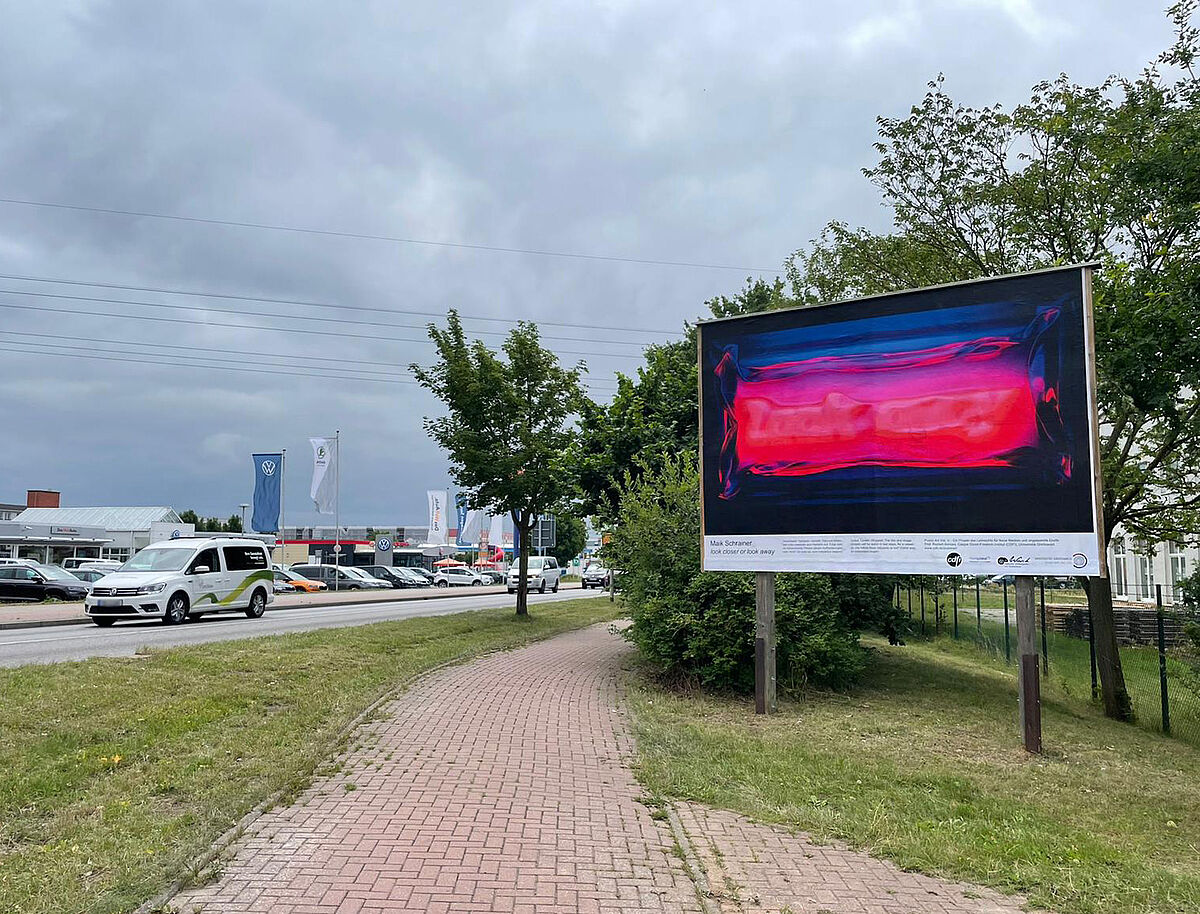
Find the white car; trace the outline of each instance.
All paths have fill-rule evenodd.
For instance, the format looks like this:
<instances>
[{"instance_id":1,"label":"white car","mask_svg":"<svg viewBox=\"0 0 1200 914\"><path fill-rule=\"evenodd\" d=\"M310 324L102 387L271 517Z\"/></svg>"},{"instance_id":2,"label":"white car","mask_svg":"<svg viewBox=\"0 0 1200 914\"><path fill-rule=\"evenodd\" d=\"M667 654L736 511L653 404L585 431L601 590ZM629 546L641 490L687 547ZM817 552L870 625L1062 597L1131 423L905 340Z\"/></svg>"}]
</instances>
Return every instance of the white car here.
<instances>
[{"instance_id":1,"label":"white car","mask_svg":"<svg viewBox=\"0 0 1200 914\"><path fill-rule=\"evenodd\" d=\"M557 593L563 571L553 556L530 556L528 560L527 589L544 593L548 590ZM507 582L507 589L510 594L517 592L519 583L519 561L515 561L510 569Z\"/></svg>"},{"instance_id":2,"label":"white car","mask_svg":"<svg viewBox=\"0 0 1200 914\"><path fill-rule=\"evenodd\" d=\"M465 566L451 566L435 570L433 582L436 587L461 586L483 586L485 582L482 576Z\"/></svg>"},{"instance_id":3,"label":"white car","mask_svg":"<svg viewBox=\"0 0 1200 914\"><path fill-rule=\"evenodd\" d=\"M241 611L251 618L260 618L273 598L273 574L267 549L261 541L252 538L225 535L180 537L151 545L137 553L118 569L97 581L85 601L85 612L98 626L107 627L119 619L159 618L166 624L175 624L213 612Z\"/></svg>"}]
</instances>

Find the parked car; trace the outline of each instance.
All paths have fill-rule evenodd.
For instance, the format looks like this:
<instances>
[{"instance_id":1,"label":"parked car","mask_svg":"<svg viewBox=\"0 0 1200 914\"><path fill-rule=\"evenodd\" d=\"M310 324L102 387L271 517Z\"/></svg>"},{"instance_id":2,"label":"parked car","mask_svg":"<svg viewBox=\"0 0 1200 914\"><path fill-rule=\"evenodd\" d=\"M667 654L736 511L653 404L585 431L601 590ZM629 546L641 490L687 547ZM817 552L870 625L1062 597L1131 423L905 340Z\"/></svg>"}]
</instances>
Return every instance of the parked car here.
<instances>
[{"instance_id":1,"label":"parked car","mask_svg":"<svg viewBox=\"0 0 1200 914\"><path fill-rule=\"evenodd\" d=\"M342 566L319 564L298 564L291 566L290 570L294 574L326 584L328 589L341 591L350 590L384 589L390 585L366 575L357 574L352 566Z\"/></svg>"},{"instance_id":2,"label":"parked car","mask_svg":"<svg viewBox=\"0 0 1200 914\"><path fill-rule=\"evenodd\" d=\"M501 585L505 583L506 575L504 571L497 569L488 569L477 569L477 573L484 579L486 585Z\"/></svg>"},{"instance_id":3,"label":"parked car","mask_svg":"<svg viewBox=\"0 0 1200 914\"><path fill-rule=\"evenodd\" d=\"M11 565L34 566L40 564L37 560L10 558L0 558L0 565Z\"/></svg>"},{"instance_id":4,"label":"parked car","mask_svg":"<svg viewBox=\"0 0 1200 914\"><path fill-rule=\"evenodd\" d=\"M114 570L122 565L121 561L100 559L92 557L80 557L77 556L65 558L60 564L63 569L73 572L76 568L93 566L100 567L106 567Z\"/></svg>"},{"instance_id":5,"label":"parked car","mask_svg":"<svg viewBox=\"0 0 1200 914\"><path fill-rule=\"evenodd\" d=\"M420 588L432 586L432 574L427 572L423 569L419 569L414 567L393 566L391 571L406 578L411 581L413 586Z\"/></svg>"},{"instance_id":6,"label":"parked car","mask_svg":"<svg viewBox=\"0 0 1200 914\"><path fill-rule=\"evenodd\" d=\"M279 572L273 572L273 586L275 594L290 594L298 592L296 586Z\"/></svg>"},{"instance_id":7,"label":"parked car","mask_svg":"<svg viewBox=\"0 0 1200 914\"><path fill-rule=\"evenodd\" d=\"M394 588L413 588L421 586L425 586L423 580L416 577L403 574L402 569L381 565L371 565L367 566L360 566L359 569L376 578L387 583Z\"/></svg>"},{"instance_id":8,"label":"parked car","mask_svg":"<svg viewBox=\"0 0 1200 914\"><path fill-rule=\"evenodd\" d=\"M587 565L583 571L581 577L581 585L584 590L593 587L603 589L609 587L610 575L609 570L597 562L592 562Z\"/></svg>"},{"instance_id":9,"label":"parked car","mask_svg":"<svg viewBox=\"0 0 1200 914\"><path fill-rule=\"evenodd\" d=\"M0 565L0 601L26 601L35 602L48 599L69 600L80 600L87 596L90 585L62 569L55 566L36 564L12 564Z\"/></svg>"},{"instance_id":10,"label":"parked car","mask_svg":"<svg viewBox=\"0 0 1200 914\"><path fill-rule=\"evenodd\" d=\"M557 592L562 574L562 570L553 556L530 556L528 559L527 588L542 593L548 591ZM509 593L516 593L519 585L519 562L514 562L509 571L507 582L507 589Z\"/></svg>"},{"instance_id":11,"label":"parked car","mask_svg":"<svg viewBox=\"0 0 1200 914\"><path fill-rule=\"evenodd\" d=\"M275 580L280 581L280 576L293 586L296 591L308 593L313 593L327 590L327 585L323 582L309 579L278 565L274 565Z\"/></svg>"},{"instance_id":12,"label":"parked car","mask_svg":"<svg viewBox=\"0 0 1200 914\"><path fill-rule=\"evenodd\" d=\"M117 570L97 581L85 603L85 612L98 626L107 627L122 618L160 618L164 624L176 624L214 612L240 611L250 618L260 618L274 598L273 578L268 551L260 540L232 535L181 537L153 544L135 554Z\"/></svg>"},{"instance_id":13,"label":"parked car","mask_svg":"<svg viewBox=\"0 0 1200 914\"><path fill-rule=\"evenodd\" d=\"M405 570L417 575L424 579L427 586L433 586L434 573L424 567L416 566L405 566Z\"/></svg>"},{"instance_id":14,"label":"parked car","mask_svg":"<svg viewBox=\"0 0 1200 914\"><path fill-rule=\"evenodd\" d=\"M469 567L463 566L448 566L437 570L433 575L434 585L438 587L459 586L480 586L484 585L484 579Z\"/></svg>"},{"instance_id":15,"label":"parked car","mask_svg":"<svg viewBox=\"0 0 1200 914\"><path fill-rule=\"evenodd\" d=\"M77 567L69 572L74 576L87 583L94 583L110 572L105 570L90 568L83 568Z\"/></svg>"}]
</instances>

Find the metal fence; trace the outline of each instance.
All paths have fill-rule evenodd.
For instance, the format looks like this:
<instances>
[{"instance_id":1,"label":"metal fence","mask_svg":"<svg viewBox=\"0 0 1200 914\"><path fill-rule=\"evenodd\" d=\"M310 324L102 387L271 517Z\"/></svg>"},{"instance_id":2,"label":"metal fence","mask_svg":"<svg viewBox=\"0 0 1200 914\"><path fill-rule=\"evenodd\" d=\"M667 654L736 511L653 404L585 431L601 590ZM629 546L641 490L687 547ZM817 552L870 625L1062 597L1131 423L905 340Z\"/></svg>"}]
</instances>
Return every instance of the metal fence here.
<instances>
[{"instance_id":1,"label":"metal fence","mask_svg":"<svg viewBox=\"0 0 1200 914\"><path fill-rule=\"evenodd\" d=\"M1138 724L1200 745L1200 613L1184 605L1181 593L1166 585L1151 585L1139 589L1128 586L1114 597L1114 619L1123 673ZM896 588L896 608L908 615L910 636L953 639L973 644L993 657L1009 663L1015 662L1017 647L1014 588L1007 582L968 581L956 578L914 578ZM1099 691L1092 624L1084 592L1059 579L1046 578L1037 580L1036 607L1043 676L1073 696L1096 701Z\"/></svg>"}]
</instances>

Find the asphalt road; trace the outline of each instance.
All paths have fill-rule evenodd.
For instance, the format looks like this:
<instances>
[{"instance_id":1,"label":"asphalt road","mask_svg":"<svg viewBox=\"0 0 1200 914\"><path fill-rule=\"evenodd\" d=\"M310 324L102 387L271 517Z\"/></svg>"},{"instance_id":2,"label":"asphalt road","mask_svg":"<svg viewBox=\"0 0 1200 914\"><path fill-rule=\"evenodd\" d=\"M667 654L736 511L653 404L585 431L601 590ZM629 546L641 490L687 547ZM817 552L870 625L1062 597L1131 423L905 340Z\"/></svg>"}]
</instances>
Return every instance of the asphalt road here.
<instances>
[{"instance_id":1,"label":"asphalt road","mask_svg":"<svg viewBox=\"0 0 1200 914\"><path fill-rule=\"evenodd\" d=\"M366 624L416 617L424 617L515 605L515 598L505 593L415 601L346 605L331 605L271 610L259 620L251 620L240 614L209 616L177 626L164 626L159 621L125 622L104 630L89 624L0 631L0 668L75 660L101 656L132 656L145 648L158 648ZM530 606L543 603L608 596L603 592L572 589L555 594L529 594Z\"/></svg>"}]
</instances>

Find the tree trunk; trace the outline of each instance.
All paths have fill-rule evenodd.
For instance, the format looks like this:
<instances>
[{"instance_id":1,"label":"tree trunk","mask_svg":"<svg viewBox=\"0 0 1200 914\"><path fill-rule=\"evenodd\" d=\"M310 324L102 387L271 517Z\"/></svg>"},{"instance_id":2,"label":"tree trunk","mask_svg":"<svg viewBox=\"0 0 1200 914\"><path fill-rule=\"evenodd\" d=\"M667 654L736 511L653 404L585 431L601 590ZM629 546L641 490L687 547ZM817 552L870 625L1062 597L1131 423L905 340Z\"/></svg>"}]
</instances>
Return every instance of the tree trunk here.
<instances>
[{"instance_id":1,"label":"tree trunk","mask_svg":"<svg viewBox=\"0 0 1200 914\"><path fill-rule=\"evenodd\" d=\"M518 535L518 581L516 611L518 617L528 617L528 583L527 579L529 548L529 542L532 524L528 523L529 513L521 514L513 512L514 525Z\"/></svg>"},{"instance_id":2,"label":"tree trunk","mask_svg":"<svg viewBox=\"0 0 1200 914\"><path fill-rule=\"evenodd\" d=\"M1083 578L1094 635L1097 668L1101 682L1102 699L1106 716L1123 721L1131 721L1134 717L1131 699L1125 685L1116 636L1110 580L1099 578Z\"/></svg>"}]
</instances>

